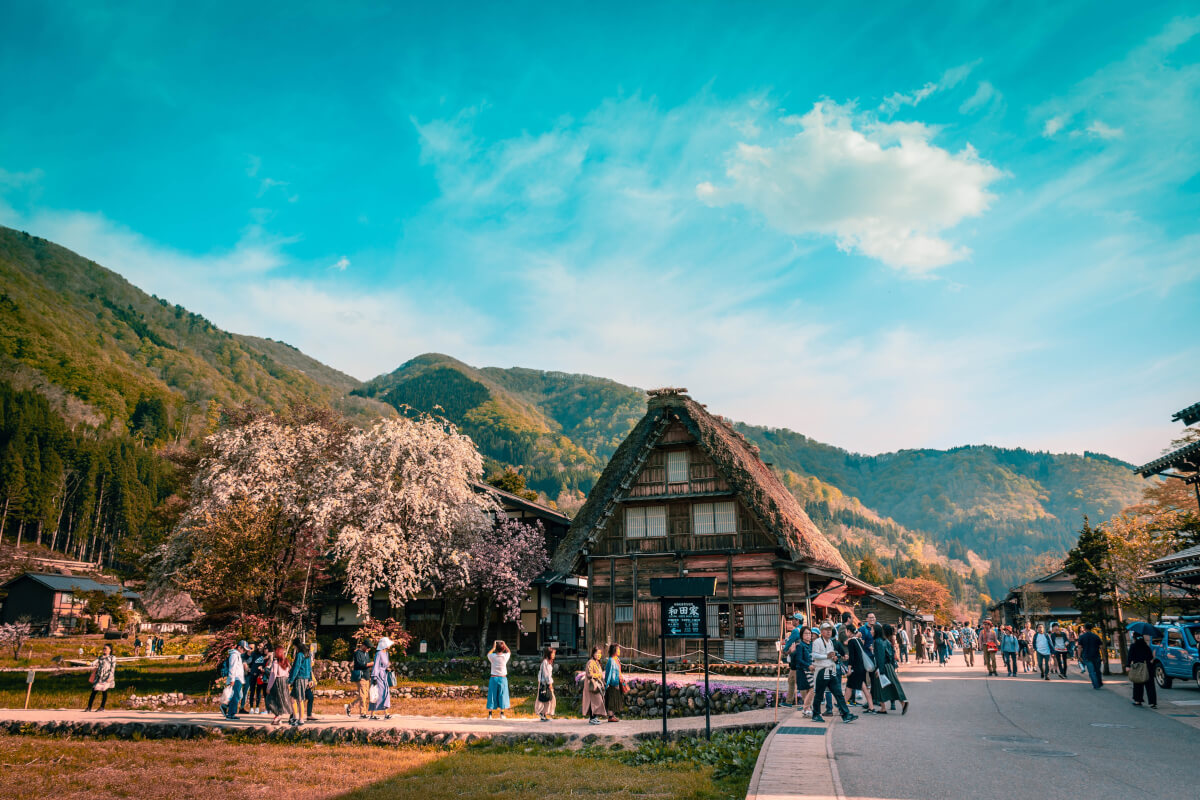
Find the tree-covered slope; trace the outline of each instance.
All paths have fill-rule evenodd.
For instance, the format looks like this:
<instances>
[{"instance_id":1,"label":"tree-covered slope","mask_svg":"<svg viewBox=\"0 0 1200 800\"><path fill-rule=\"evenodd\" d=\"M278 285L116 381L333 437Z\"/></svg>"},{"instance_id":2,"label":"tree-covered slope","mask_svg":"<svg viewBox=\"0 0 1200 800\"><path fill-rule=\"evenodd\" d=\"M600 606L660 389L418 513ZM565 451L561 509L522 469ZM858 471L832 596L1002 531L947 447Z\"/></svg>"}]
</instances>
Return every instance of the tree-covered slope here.
<instances>
[{"instance_id":1,"label":"tree-covered slope","mask_svg":"<svg viewBox=\"0 0 1200 800\"><path fill-rule=\"evenodd\" d=\"M356 381L316 362L282 343L233 335L181 306L147 295L114 272L60 246L28 234L0 227L0 374L16 385L40 389L71 419L118 432L126 430L140 402L161 402L173 433L184 427L199 428L210 403L257 403L277 408L297 401L336 405L353 414L379 414L380 408L366 409L360 400L348 406L343 399Z\"/></svg>"}]
</instances>

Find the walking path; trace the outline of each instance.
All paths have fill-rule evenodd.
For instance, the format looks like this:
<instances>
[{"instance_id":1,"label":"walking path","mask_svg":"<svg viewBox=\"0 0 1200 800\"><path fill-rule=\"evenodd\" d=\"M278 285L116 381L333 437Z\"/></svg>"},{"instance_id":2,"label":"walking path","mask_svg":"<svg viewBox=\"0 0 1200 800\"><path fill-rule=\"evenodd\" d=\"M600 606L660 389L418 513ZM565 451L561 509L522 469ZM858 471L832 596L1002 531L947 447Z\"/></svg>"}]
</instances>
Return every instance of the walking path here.
<instances>
[{"instance_id":1,"label":"walking path","mask_svg":"<svg viewBox=\"0 0 1200 800\"><path fill-rule=\"evenodd\" d=\"M819 725L796 710L771 731L761 750L747 791L747 800L785 800L799 798L834 800L841 796L835 761L832 757L829 723Z\"/></svg>"},{"instance_id":2,"label":"walking path","mask_svg":"<svg viewBox=\"0 0 1200 800\"><path fill-rule=\"evenodd\" d=\"M484 736L512 733L529 734L595 735L620 739L662 732L662 719L624 719L618 722L591 726L585 719L556 719L545 722L528 718L470 718L394 715L389 719L363 720L356 717L325 715L303 727L320 730L330 728L380 730L405 730L417 732L465 734ZM0 721L94 723L139 723L149 725L199 725L231 731L270 727L271 716L243 715L236 720L226 720L216 712L198 713L115 709L90 713L76 709L0 709ZM769 709L714 715L711 722L714 730L772 723L775 711ZM703 716L668 719L668 730L674 732L703 733L705 724Z\"/></svg>"}]
</instances>

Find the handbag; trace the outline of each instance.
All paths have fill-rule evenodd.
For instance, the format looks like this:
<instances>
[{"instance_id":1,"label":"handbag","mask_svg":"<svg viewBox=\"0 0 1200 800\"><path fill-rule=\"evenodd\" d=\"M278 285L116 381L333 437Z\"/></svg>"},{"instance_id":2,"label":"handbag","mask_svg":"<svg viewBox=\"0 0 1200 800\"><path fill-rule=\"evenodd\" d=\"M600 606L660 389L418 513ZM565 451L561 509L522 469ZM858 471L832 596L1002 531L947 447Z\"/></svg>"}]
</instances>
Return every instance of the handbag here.
<instances>
[{"instance_id":1,"label":"handbag","mask_svg":"<svg viewBox=\"0 0 1200 800\"><path fill-rule=\"evenodd\" d=\"M892 681L885 675L887 674L880 673L879 680L881 688L885 688L891 685Z\"/></svg>"},{"instance_id":2,"label":"handbag","mask_svg":"<svg viewBox=\"0 0 1200 800\"><path fill-rule=\"evenodd\" d=\"M539 683L538 687L537 700L539 702L546 703L550 701L551 697L551 690L549 685L544 683Z\"/></svg>"},{"instance_id":3,"label":"handbag","mask_svg":"<svg viewBox=\"0 0 1200 800\"><path fill-rule=\"evenodd\" d=\"M1134 684L1144 684L1148 682L1150 678L1149 669L1147 663L1143 661L1133 663L1129 672L1129 679Z\"/></svg>"},{"instance_id":4,"label":"handbag","mask_svg":"<svg viewBox=\"0 0 1200 800\"><path fill-rule=\"evenodd\" d=\"M877 667L873 658L863 649L862 658L864 668L868 673L876 671Z\"/></svg>"},{"instance_id":5,"label":"handbag","mask_svg":"<svg viewBox=\"0 0 1200 800\"><path fill-rule=\"evenodd\" d=\"M371 704L375 704L379 702L379 698L380 694L378 685L372 684L369 689L368 699Z\"/></svg>"}]
</instances>

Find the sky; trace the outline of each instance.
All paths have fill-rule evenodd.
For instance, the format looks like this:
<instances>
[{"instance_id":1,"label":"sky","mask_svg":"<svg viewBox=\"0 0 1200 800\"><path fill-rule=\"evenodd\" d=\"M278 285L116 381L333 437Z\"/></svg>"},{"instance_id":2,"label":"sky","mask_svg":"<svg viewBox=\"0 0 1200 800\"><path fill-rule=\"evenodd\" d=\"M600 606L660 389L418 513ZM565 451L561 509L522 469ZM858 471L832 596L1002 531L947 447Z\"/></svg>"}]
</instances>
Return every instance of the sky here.
<instances>
[{"instance_id":1,"label":"sky","mask_svg":"<svg viewBox=\"0 0 1200 800\"><path fill-rule=\"evenodd\" d=\"M1154 458L1181 429L1169 416L1200 397L1200 20L1194 3L451 3L43 3L8 4L0 34L0 223L56 241L232 331L280 339L361 380L390 371L420 352L444 352L475 366L516 366L599 375L639 387L685 386L712 410L745 422L789 428L860 453L984 443L1059 451L1101 451L1138 463Z\"/></svg>"}]
</instances>

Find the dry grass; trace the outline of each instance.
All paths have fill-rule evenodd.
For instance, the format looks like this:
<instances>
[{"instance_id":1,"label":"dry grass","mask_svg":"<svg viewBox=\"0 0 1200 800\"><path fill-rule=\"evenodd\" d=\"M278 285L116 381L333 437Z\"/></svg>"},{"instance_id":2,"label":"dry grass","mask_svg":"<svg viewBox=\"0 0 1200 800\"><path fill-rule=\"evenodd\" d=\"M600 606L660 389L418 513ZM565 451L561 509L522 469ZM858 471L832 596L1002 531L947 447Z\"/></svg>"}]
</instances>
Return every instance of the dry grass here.
<instances>
[{"instance_id":1,"label":"dry grass","mask_svg":"<svg viewBox=\"0 0 1200 800\"><path fill-rule=\"evenodd\" d=\"M469 800L502 796L507 800L540 800L552 796L621 800L628 798L679 798L683 800L713 800L745 793L745 785L714 784L709 767L677 766L626 766L613 760L538 753L477 751L472 749L449 751L412 747L390 748L285 744L237 744L225 742L78 740L43 737L0 736L0 798L54 797L58 800L155 796L181 800L211 800L215 797L380 800L387 798L420 798L424 800Z\"/></svg>"},{"instance_id":2,"label":"dry grass","mask_svg":"<svg viewBox=\"0 0 1200 800\"><path fill-rule=\"evenodd\" d=\"M427 698L392 698L391 713L401 715L478 718L487 717L486 699L448 698L443 699ZM510 718L537 718L533 709L535 697L513 695L511 699L512 706L505 714ZM340 699L318 698L314 704L314 712L319 716L343 714L343 704L353 698ZM578 702L559 697L556 715L560 717L580 718Z\"/></svg>"}]
</instances>

